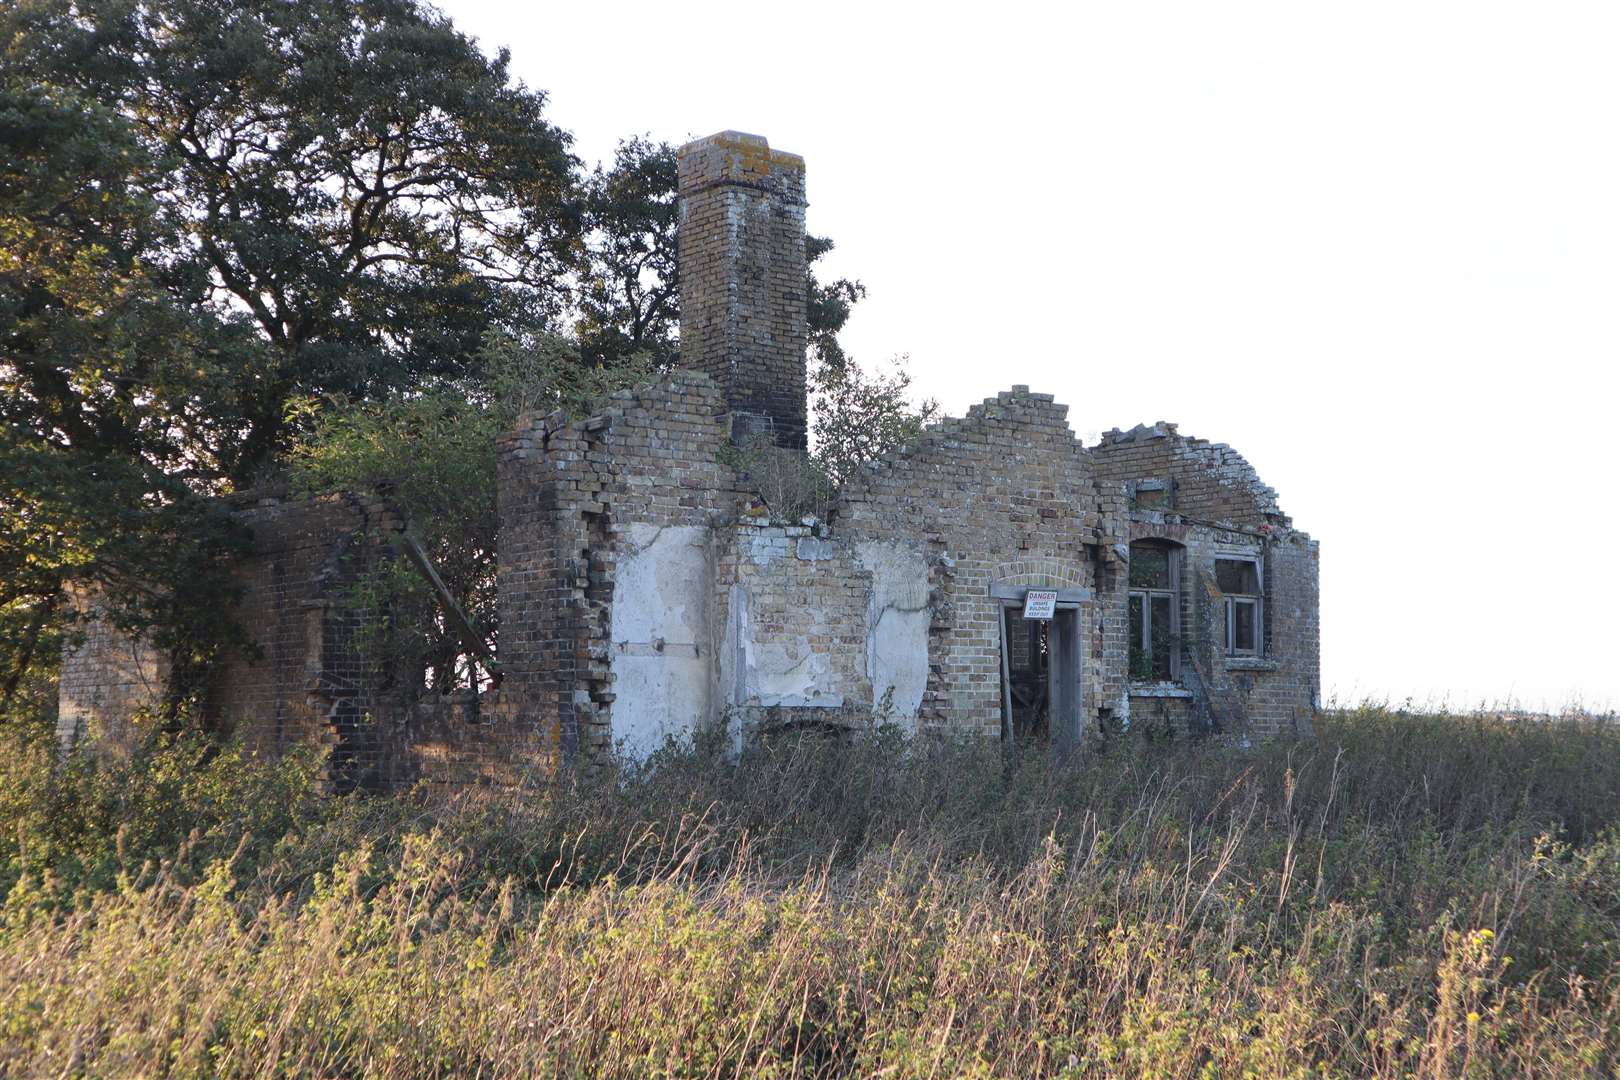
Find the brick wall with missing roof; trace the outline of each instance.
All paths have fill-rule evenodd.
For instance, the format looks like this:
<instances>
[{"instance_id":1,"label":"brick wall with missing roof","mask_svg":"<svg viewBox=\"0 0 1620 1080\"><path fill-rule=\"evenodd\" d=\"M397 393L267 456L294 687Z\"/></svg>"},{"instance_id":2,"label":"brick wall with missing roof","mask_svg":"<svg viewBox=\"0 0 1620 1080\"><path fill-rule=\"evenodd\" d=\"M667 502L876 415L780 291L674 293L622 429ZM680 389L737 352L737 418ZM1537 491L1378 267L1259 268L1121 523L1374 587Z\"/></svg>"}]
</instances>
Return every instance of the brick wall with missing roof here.
<instances>
[{"instance_id":1,"label":"brick wall with missing roof","mask_svg":"<svg viewBox=\"0 0 1620 1080\"><path fill-rule=\"evenodd\" d=\"M920 720L923 727L948 727L994 735L1001 731L1000 601L991 596L992 585L1095 588L1097 548L1109 546L1104 506L1093 483L1089 458L1066 422L1067 407L1021 386L971 407L966 417L949 419L929 429L917 444L869 468L844 495L833 516L836 530L856 541L879 539L914 545L926 555L934 597L929 643L929 679ZM1102 662L1110 628L1097 605L1082 608L1082 717L1094 715L1109 684Z\"/></svg>"},{"instance_id":2,"label":"brick wall with missing roof","mask_svg":"<svg viewBox=\"0 0 1620 1080\"><path fill-rule=\"evenodd\" d=\"M237 565L233 617L246 634L247 643L225 650L212 665L202 705L207 719L255 753L275 757L294 747L313 745L328 749L327 783L332 790L396 788L422 779L436 784L503 783L519 778L528 758L514 754L505 733L497 737L490 720L500 713L499 695L442 697L424 694L407 673L386 673L366 649L353 589L362 572L387 550L388 535L400 522L374 497L328 496L307 499L272 496L239 498L238 520L250 530L253 551ZM145 734L131 723L140 709L160 708L167 694L167 664L149 648L100 620L90 619L84 645L64 651L59 733L65 746L87 737L98 753L125 753Z\"/></svg>"},{"instance_id":3,"label":"brick wall with missing roof","mask_svg":"<svg viewBox=\"0 0 1620 1080\"><path fill-rule=\"evenodd\" d=\"M916 712L922 729L1001 731L1000 610L992 586L1088 589L1092 599L1081 606L1081 724L1089 732L1101 718L1260 735L1306 728L1316 689L1315 545L1289 527L1243 460L1227 449L1165 438L1107 450L1081 447L1052 397L1015 388L929 430L918 443L872 466L844 492L828 523L771 520L726 464L726 402L707 378L681 373L659 385L621 394L601 416L584 422L534 421L503 450L503 499L521 488L525 504L546 514L527 517L514 500L503 513L503 661L509 673L505 694L542 723L564 759L600 760L648 703L622 694L627 651L664 648L663 643L616 641L613 635L615 604L645 604L643 595L621 596L616 580L628 553L646 549L625 539L638 528L696 528L710 555L691 572L713 576L695 656L710 656L714 692L686 725L721 719L750 730L784 723L850 724L865 719L875 698L874 638L884 605L866 548L873 544L914 561L913 592L927 598L926 683ZM1147 537L1173 540L1186 552L1181 588L1183 679L1175 692L1148 696L1128 678L1128 544ZM1229 659L1223 644L1224 609L1212 573L1217 555L1258 557L1265 568L1267 647L1259 658ZM1131 510L1125 479L1162 475L1174 483L1176 505L1162 513ZM1206 524L1183 513L1188 503L1225 523Z\"/></svg>"},{"instance_id":4,"label":"brick wall with missing roof","mask_svg":"<svg viewBox=\"0 0 1620 1080\"><path fill-rule=\"evenodd\" d=\"M1307 732L1320 696L1318 546L1280 511L1275 493L1240 454L1227 445L1181 435L1174 424L1162 423L1107 433L1093 452L1099 487L1111 487L1127 499L1123 521L1130 540L1165 539L1183 546L1181 605L1183 681L1197 693L1192 699L1138 695L1129 698L1132 721L1253 733ZM1223 597L1215 579L1215 560L1221 557L1255 557L1262 565L1264 592L1264 641L1259 657L1226 656ZM1146 480L1166 483L1168 506L1150 509L1132 507L1128 495L1134 483Z\"/></svg>"},{"instance_id":5,"label":"brick wall with missing roof","mask_svg":"<svg viewBox=\"0 0 1620 1080\"><path fill-rule=\"evenodd\" d=\"M391 781L392 760L386 725L380 723L379 681L355 648L356 617L346 591L372 556L385 514L379 501L338 496L298 500L269 495L241 498L237 518L252 536L252 553L238 563L233 582L232 614L247 640L223 651L211 666L202 706L210 723L240 740L251 752L276 755L295 745L316 744L330 747L334 786L381 786ZM143 734L131 725L139 709L160 707L168 694L167 665L149 647L92 618L84 645L65 652L62 690L64 743L89 733L99 751L126 750Z\"/></svg>"},{"instance_id":6,"label":"brick wall with missing roof","mask_svg":"<svg viewBox=\"0 0 1620 1080\"><path fill-rule=\"evenodd\" d=\"M924 612L926 674L916 708L922 729L1001 730L999 603L992 585L1091 589L1082 617L1082 722L1089 728L1104 712L1139 723L1262 734L1303 730L1317 689L1316 545L1276 511L1274 499L1236 454L1173 435L1093 449L1080 447L1051 397L1015 388L939 425L850 485L829 523L771 522L727 462L727 402L705 375L682 372L651 386L621 393L592 419L531 418L502 441L500 459L503 689L479 698L417 699L380 679L357 652L347 591L390 525L381 505L361 500L268 501L242 511L258 548L241 570L240 614L258 646L222 659L209 707L256 748L272 753L311 740L333 747L335 786L506 784L549 774L563 761L602 761L637 702L621 702L615 660L614 620L620 566L638 529L693 528L710 537L705 625L690 646L713 665L713 709L689 717L690 725L724 717L755 728L786 722L859 723L877 698L874 656L885 605ZM1182 646L1189 697L1131 696L1127 668L1127 564L1119 552L1143 537L1183 544ZM132 702L162 694L158 663L101 626L84 648L63 658L64 723L124 715ZM1253 554L1265 568L1267 632L1264 656L1234 661L1223 654L1221 597L1212 577L1216 557ZM1155 477L1171 480L1174 502L1163 510L1130 510L1127 481ZM871 546L913 568L885 582L871 560ZM749 649L759 677L748 682Z\"/></svg>"},{"instance_id":7,"label":"brick wall with missing roof","mask_svg":"<svg viewBox=\"0 0 1620 1080\"><path fill-rule=\"evenodd\" d=\"M234 578L240 592L234 615L251 640L249 646L228 651L219 661L204 704L209 714L253 751L275 756L296 745L315 743L328 747L335 787L383 786L388 776L387 725L380 714L379 679L357 647L357 618L349 590L374 559L387 516L379 500L331 496L311 499L264 498L236 515L253 535L253 555L241 563Z\"/></svg>"},{"instance_id":8,"label":"brick wall with missing roof","mask_svg":"<svg viewBox=\"0 0 1620 1080\"><path fill-rule=\"evenodd\" d=\"M539 759L563 762L601 760L611 743L610 715L615 698L611 628L617 561L627 525L710 527L733 516L738 508L735 473L721 461L729 430L726 400L704 373L682 371L646 387L614 393L599 416L571 423L563 414L525 418L500 444L499 486L502 533L499 569L500 657L505 676L501 722L521 732Z\"/></svg>"}]
</instances>

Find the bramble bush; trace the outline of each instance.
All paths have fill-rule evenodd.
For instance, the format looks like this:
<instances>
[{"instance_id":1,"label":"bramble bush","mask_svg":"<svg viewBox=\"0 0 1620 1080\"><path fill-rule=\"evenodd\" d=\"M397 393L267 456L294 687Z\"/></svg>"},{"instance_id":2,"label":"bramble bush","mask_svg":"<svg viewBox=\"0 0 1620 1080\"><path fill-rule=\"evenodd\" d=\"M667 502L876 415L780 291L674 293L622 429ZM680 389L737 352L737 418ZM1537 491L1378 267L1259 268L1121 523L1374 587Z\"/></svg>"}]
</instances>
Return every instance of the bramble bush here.
<instances>
[{"instance_id":1,"label":"bramble bush","mask_svg":"<svg viewBox=\"0 0 1620 1080\"><path fill-rule=\"evenodd\" d=\"M314 762L255 763L240 752L168 742L125 764L56 763L35 744L4 751L5 904L0 931L0 1075L278 1075L1323 1077L1612 1076L1620 1065L1620 727L1601 717L1540 721L1432 715L1369 707L1323 714L1316 739L1238 747L1117 737L1058 767L978 742L906 738L882 726L846 742L776 740L734 759L711 745L668 747L651 763L520 792L368 797L316 797Z\"/></svg>"}]
</instances>

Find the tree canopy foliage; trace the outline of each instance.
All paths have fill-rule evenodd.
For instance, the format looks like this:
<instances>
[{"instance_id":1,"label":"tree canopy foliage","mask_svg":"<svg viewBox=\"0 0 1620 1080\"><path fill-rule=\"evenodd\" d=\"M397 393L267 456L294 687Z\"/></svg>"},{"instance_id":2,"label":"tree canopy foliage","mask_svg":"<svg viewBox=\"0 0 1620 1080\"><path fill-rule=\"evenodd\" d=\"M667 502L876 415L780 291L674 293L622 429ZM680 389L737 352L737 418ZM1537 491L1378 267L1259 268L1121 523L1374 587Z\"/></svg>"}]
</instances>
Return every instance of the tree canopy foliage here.
<instances>
[{"instance_id":1,"label":"tree canopy foliage","mask_svg":"<svg viewBox=\"0 0 1620 1080\"><path fill-rule=\"evenodd\" d=\"M418 0L241 0L17 0L0 10L0 426L0 693L8 699L72 620L68 592L83 588L120 627L143 630L192 670L229 639L230 560L244 542L216 497L289 475L302 491L388 486L471 611L492 622L494 436L522 404L580 409L595 394L677 362L679 314L674 147L642 136L623 140L612 160L587 172L547 110L547 95L512 78L505 51L491 55ZM843 405L866 399L836 339L863 287L810 279L811 352L824 396ZM423 643L428 668L443 666L447 644ZM812 261L831 249L831 240L811 238Z\"/></svg>"},{"instance_id":2,"label":"tree canopy foliage","mask_svg":"<svg viewBox=\"0 0 1620 1080\"><path fill-rule=\"evenodd\" d=\"M154 163L118 112L60 89L7 82L0 87L0 472L7 480L0 496L0 687L8 701L32 665L50 659L49 639L69 613L62 592L70 582L105 595L104 614L122 627L150 627L159 644L177 651L189 642L224 639L229 630L216 618L235 532L220 507L195 496L210 489L210 445L232 426L224 391L233 377L227 355L253 356L257 343L232 322L188 306L180 298L191 285L186 270L160 257L178 243L171 219L143 183ZM212 633L181 632L207 624Z\"/></svg>"},{"instance_id":3,"label":"tree canopy foliage","mask_svg":"<svg viewBox=\"0 0 1620 1080\"><path fill-rule=\"evenodd\" d=\"M214 472L238 484L251 480L287 445L287 403L297 395L331 393L370 398L428 377L462 375L488 329L504 320L526 326L557 319L564 305L563 280L579 242L583 212L569 136L544 118L545 96L510 80L505 53L490 59L445 20L410 0L256 0L223 6L208 0L24 0L5 20L10 79L75 95L116 117L144 166L125 180L151 206L164 238L145 253L164 269L176 303L257 330L235 356L224 398L230 421L202 443Z\"/></svg>"}]
</instances>

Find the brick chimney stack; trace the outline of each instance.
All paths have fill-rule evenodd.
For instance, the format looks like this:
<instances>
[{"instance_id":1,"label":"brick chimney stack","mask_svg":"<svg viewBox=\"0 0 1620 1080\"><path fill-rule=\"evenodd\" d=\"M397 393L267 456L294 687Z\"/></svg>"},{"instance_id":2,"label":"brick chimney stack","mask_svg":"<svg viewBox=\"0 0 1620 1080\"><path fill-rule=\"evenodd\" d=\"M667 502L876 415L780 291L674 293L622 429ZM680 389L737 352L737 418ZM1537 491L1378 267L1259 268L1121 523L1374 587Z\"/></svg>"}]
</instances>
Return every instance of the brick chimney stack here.
<instances>
[{"instance_id":1,"label":"brick chimney stack","mask_svg":"<svg viewBox=\"0 0 1620 1080\"><path fill-rule=\"evenodd\" d=\"M799 156L771 149L764 137L729 130L687 144L678 150L679 231L678 238L681 314L681 365L708 373L721 388L731 409L733 441L766 434L778 445L802 450L806 445L807 261L804 224L805 200L804 160Z\"/></svg>"}]
</instances>

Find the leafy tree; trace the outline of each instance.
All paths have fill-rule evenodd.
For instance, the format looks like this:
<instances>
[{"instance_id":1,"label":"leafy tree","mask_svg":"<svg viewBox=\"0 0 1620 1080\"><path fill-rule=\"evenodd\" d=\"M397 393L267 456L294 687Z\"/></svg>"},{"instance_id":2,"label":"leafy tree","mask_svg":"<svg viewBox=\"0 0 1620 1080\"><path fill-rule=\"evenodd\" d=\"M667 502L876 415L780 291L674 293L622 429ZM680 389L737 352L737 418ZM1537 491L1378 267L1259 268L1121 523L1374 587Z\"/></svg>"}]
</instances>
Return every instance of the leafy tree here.
<instances>
[{"instance_id":1,"label":"leafy tree","mask_svg":"<svg viewBox=\"0 0 1620 1080\"><path fill-rule=\"evenodd\" d=\"M204 497L250 483L275 465L300 424L320 414L297 403L375 401L403 388L468 377L490 332L530 333L555 321L565 305L565 276L577 256L581 213L568 137L543 117L544 96L510 82L504 54L491 60L438 15L410 0L255 0L224 6L202 0L19 0L0 9L0 461L7 480L0 507L0 693L12 698L68 616L63 586L86 586L117 625L142 629L177 660L180 686L228 636L228 560L240 541L222 508Z\"/></svg>"},{"instance_id":2,"label":"leafy tree","mask_svg":"<svg viewBox=\"0 0 1620 1080\"><path fill-rule=\"evenodd\" d=\"M938 403L930 398L915 406L910 401L911 376L904 357L894 358L889 375L869 372L839 350L837 364L824 360L811 371L811 388L813 395L812 426L815 459L835 486L842 486L854 478L862 466L916 439L939 411Z\"/></svg>"},{"instance_id":3,"label":"leafy tree","mask_svg":"<svg viewBox=\"0 0 1620 1080\"><path fill-rule=\"evenodd\" d=\"M431 376L460 375L489 329L505 321L526 328L555 319L563 307L562 280L577 247L581 212L568 136L543 117L544 95L510 81L505 52L491 59L437 14L411 0L249 0L224 6L209 0L20 0L0 22L11 77L56 87L119 113L152 164L139 179L146 194L163 205L180 233L167 258L196 268L182 301L213 313L245 313L266 344L231 387L236 426L207 448L231 481L246 483L270 465L287 440L287 404L302 395L332 393L367 399Z\"/></svg>"},{"instance_id":4,"label":"leafy tree","mask_svg":"<svg viewBox=\"0 0 1620 1080\"><path fill-rule=\"evenodd\" d=\"M585 360L594 366L609 367L642 353L661 369L674 366L678 351L679 291L677 253L676 156L672 146L634 137L619 144L611 168L597 167L585 187L587 233L586 260L578 298L578 319L575 328Z\"/></svg>"},{"instance_id":5,"label":"leafy tree","mask_svg":"<svg viewBox=\"0 0 1620 1080\"><path fill-rule=\"evenodd\" d=\"M866 291L862 282L839 278L826 283L819 282L812 269L808 286L807 305L809 358L812 364L812 381L835 377L844 368L848 359L836 336L846 325L855 304L865 297ZM807 236L807 256L811 266L835 248L831 238Z\"/></svg>"},{"instance_id":6,"label":"leafy tree","mask_svg":"<svg viewBox=\"0 0 1620 1080\"><path fill-rule=\"evenodd\" d=\"M119 113L61 91L0 82L0 474L0 643L0 709L9 705L34 666L54 659L51 640L70 614L62 593L69 582L100 592L107 616L120 626L157 626L157 643L172 650L182 670L205 662L208 650L228 633L217 616L235 534L225 514L199 497L214 469L206 445L232 422L219 356L240 344L239 326L178 304L174 295L187 287L186 269L154 257L173 241L172 223L161 204L141 188L153 163Z\"/></svg>"}]
</instances>

